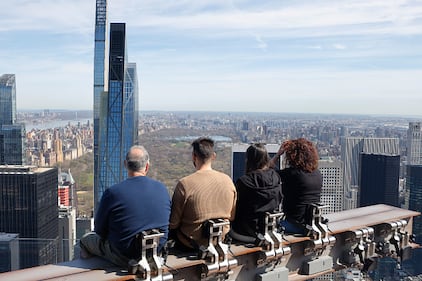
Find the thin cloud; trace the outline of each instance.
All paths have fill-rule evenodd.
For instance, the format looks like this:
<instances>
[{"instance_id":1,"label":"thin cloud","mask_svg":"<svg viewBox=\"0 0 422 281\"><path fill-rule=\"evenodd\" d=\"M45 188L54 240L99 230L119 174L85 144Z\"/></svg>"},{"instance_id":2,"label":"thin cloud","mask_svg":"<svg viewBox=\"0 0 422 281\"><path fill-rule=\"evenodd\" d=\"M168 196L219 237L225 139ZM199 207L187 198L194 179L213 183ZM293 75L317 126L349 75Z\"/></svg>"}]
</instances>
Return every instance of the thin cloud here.
<instances>
[{"instance_id":1,"label":"thin cloud","mask_svg":"<svg viewBox=\"0 0 422 281\"><path fill-rule=\"evenodd\" d=\"M346 49L346 46L341 44L333 44L333 46L336 50L337 49L341 50Z\"/></svg>"},{"instance_id":2,"label":"thin cloud","mask_svg":"<svg viewBox=\"0 0 422 281\"><path fill-rule=\"evenodd\" d=\"M262 49L260 50L266 51L268 46L266 42L265 43L259 35L257 35L256 34L255 39L257 42L258 43L257 48Z\"/></svg>"}]
</instances>

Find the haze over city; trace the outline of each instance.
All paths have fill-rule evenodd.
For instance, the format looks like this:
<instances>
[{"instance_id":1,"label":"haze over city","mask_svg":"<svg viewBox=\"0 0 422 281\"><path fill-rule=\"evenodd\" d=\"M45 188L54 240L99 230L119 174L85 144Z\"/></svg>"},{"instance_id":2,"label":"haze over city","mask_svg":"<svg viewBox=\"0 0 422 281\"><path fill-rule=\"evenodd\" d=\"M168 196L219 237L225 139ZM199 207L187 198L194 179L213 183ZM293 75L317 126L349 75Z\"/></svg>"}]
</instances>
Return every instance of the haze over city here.
<instances>
[{"instance_id":1,"label":"haze over city","mask_svg":"<svg viewBox=\"0 0 422 281\"><path fill-rule=\"evenodd\" d=\"M110 0L108 22L126 22L129 61L137 62L140 85L140 110L198 110L361 114L421 115L422 86L419 81L422 76L422 4L418 1L202 1L182 1ZM18 109L38 109L53 108L92 109L93 97L92 89L93 68L95 1L18 0L12 2L0 0L0 73L16 73Z\"/></svg>"}]
</instances>

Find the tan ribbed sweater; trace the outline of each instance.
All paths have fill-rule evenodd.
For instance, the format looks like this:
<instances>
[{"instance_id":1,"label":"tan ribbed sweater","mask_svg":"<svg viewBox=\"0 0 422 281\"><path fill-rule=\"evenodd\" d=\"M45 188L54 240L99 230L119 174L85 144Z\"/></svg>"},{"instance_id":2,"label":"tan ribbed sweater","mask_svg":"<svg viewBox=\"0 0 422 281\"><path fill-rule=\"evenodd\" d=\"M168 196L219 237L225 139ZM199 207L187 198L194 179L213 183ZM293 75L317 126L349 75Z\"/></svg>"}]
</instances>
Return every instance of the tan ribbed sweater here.
<instances>
[{"instance_id":1,"label":"tan ribbed sweater","mask_svg":"<svg viewBox=\"0 0 422 281\"><path fill-rule=\"evenodd\" d=\"M177 184L173 195L170 222L170 229L178 229L177 234L180 241L188 247L192 246L190 242L186 237L188 237L193 240L199 245L208 245L208 241L202 235L202 223L209 219L223 218L231 221L235 218L236 192L235 187L230 177L223 173L213 170L199 170L194 173L181 179ZM224 231L224 235L230 230L228 225Z\"/></svg>"}]
</instances>

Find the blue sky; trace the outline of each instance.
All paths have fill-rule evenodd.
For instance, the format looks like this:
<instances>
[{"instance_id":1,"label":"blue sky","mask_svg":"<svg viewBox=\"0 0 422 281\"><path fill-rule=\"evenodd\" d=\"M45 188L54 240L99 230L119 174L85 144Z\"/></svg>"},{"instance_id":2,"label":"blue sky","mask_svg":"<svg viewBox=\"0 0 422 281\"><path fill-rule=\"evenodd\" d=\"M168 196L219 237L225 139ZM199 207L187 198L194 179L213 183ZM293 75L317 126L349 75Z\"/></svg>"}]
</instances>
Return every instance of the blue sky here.
<instances>
[{"instance_id":1,"label":"blue sky","mask_svg":"<svg viewBox=\"0 0 422 281\"><path fill-rule=\"evenodd\" d=\"M190 110L370 114L422 115L422 1L391 0L351 1L301 1L279 0L275 1L195 0L108 0L108 22L127 22L127 45L129 60L137 63L140 86L140 110ZM1 0L0 5L0 74L13 73L17 74L17 109L93 109L93 65L95 0Z\"/></svg>"}]
</instances>

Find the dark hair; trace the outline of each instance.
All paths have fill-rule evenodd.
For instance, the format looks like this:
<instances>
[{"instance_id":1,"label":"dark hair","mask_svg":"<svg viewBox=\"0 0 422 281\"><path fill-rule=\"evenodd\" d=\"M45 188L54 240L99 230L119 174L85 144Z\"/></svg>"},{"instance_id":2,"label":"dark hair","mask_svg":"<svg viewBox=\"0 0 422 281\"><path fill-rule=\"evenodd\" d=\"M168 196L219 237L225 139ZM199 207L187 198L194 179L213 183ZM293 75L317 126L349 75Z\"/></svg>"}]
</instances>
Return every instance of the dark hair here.
<instances>
[{"instance_id":1,"label":"dark hair","mask_svg":"<svg viewBox=\"0 0 422 281\"><path fill-rule=\"evenodd\" d=\"M211 138L205 137L201 137L192 142L193 151L194 155L198 157L203 160L207 160L207 159L211 158L214 152L214 142Z\"/></svg>"},{"instance_id":2,"label":"dark hair","mask_svg":"<svg viewBox=\"0 0 422 281\"><path fill-rule=\"evenodd\" d=\"M259 169L261 169L267 166L270 160L268 153L264 144L260 143L254 143L256 144L251 144L246 151L246 173Z\"/></svg>"},{"instance_id":3,"label":"dark hair","mask_svg":"<svg viewBox=\"0 0 422 281\"><path fill-rule=\"evenodd\" d=\"M295 140L290 140L283 142L283 148L285 152L286 158L290 166L308 172L312 172L318 168L318 162L319 158L317 150L313 143L308 140L304 138L300 138Z\"/></svg>"},{"instance_id":4,"label":"dark hair","mask_svg":"<svg viewBox=\"0 0 422 281\"><path fill-rule=\"evenodd\" d=\"M129 151L126 155L126 161L127 169L131 171L139 171L145 168L149 160L149 155L146 149L142 146L132 146ZM140 150L136 153L135 150Z\"/></svg>"}]
</instances>

